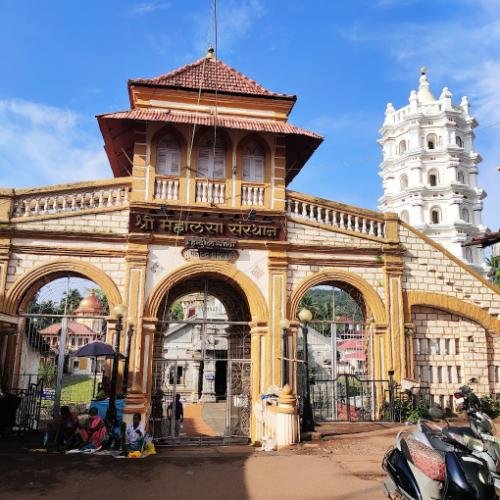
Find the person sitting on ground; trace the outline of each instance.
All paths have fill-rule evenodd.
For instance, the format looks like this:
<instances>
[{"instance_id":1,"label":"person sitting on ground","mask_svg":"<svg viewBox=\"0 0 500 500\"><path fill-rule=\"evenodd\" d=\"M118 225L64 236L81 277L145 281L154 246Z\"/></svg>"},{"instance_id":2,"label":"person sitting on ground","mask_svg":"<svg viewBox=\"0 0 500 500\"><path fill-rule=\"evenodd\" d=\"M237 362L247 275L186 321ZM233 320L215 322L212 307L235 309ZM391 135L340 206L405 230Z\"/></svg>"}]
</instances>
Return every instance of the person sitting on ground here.
<instances>
[{"instance_id":1,"label":"person sitting on ground","mask_svg":"<svg viewBox=\"0 0 500 500\"><path fill-rule=\"evenodd\" d=\"M175 409L175 437L179 436L181 428L181 424L183 423L183 405L180 399L181 395L178 393L176 394ZM167 415L170 420L172 417L173 401L169 406L167 410Z\"/></svg>"},{"instance_id":2,"label":"person sitting on ground","mask_svg":"<svg viewBox=\"0 0 500 500\"><path fill-rule=\"evenodd\" d=\"M144 446L145 437L145 433L144 426L141 421L141 414L135 413L133 417L132 423L127 425L124 434L124 438L123 451L128 453L134 451L142 451Z\"/></svg>"},{"instance_id":3,"label":"person sitting on ground","mask_svg":"<svg viewBox=\"0 0 500 500\"><path fill-rule=\"evenodd\" d=\"M87 449L101 449L103 442L107 435L107 430L104 422L98 414L98 411L96 407L91 407L89 411L89 418L85 426L78 430L83 443L82 448Z\"/></svg>"},{"instance_id":4,"label":"person sitting on ground","mask_svg":"<svg viewBox=\"0 0 500 500\"><path fill-rule=\"evenodd\" d=\"M67 450L75 446L77 442L75 434L78 427L78 417L72 412L71 412L68 406L62 406L60 409L60 415L52 420L47 426L45 441L45 447L49 450Z\"/></svg>"}]
</instances>

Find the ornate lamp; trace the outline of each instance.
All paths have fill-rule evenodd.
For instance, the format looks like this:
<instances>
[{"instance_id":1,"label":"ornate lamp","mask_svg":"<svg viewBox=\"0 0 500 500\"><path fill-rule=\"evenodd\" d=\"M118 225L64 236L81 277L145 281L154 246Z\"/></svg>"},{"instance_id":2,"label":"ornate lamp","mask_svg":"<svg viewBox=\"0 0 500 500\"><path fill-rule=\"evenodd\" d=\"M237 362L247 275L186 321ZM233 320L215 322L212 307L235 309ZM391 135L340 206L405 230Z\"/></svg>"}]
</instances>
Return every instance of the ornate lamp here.
<instances>
[{"instance_id":1,"label":"ornate lamp","mask_svg":"<svg viewBox=\"0 0 500 500\"><path fill-rule=\"evenodd\" d=\"M127 311L126 305L120 304L113 307L113 314L116 319L115 330L115 341L112 372L110 387L110 394L108 412L108 418L114 425L116 422L116 395L117 381L119 357L120 341L122 326L122 320Z\"/></svg>"}]
</instances>

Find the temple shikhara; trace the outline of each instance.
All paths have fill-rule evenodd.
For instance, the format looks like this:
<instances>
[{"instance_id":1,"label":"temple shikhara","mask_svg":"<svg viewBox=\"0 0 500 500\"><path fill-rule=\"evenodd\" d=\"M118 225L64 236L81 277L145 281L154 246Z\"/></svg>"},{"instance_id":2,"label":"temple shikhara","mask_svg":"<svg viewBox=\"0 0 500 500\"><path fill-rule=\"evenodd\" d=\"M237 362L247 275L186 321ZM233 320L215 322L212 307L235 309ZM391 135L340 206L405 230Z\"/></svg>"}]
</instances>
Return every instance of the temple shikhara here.
<instances>
[{"instance_id":1,"label":"temple shikhara","mask_svg":"<svg viewBox=\"0 0 500 500\"><path fill-rule=\"evenodd\" d=\"M289 122L288 117L298 98L269 90L222 62L211 51L202 59L160 76L128 80L129 109L96 115L113 179L24 189L0 189L0 372L2 387L24 390L28 373L35 384L39 373L31 373L34 356L47 356L33 348L33 335L54 347L65 323L76 330L66 338L98 334L112 345L117 319L99 312L66 311L61 318L43 322L43 310L32 307L46 283L68 277L89 279L106 298L110 311L120 303L126 306L120 342L122 354L129 350L128 375L124 380L125 363L120 362L118 388L123 387L126 420L136 411L143 414L153 435L160 440L173 432L167 417L168 404L180 393L186 409L185 439L199 436L258 441L264 436L274 436L280 445L299 440L299 415L310 397L315 419L382 419L389 388L403 387L425 392L440 405L453 407L453 390L470 380L477 394L500 393L499 290L482 276L480 254L458 255L457 228L475 237L481 193L474 185L477 159L471 152L462 170L454 167L455 180L446 177L446 188L432 185L451 174L441 151L440 134L423 122L422 108L430 106L432 97L413 95L408 113L389 109L383 131L385 190L381 213L286 189L324 139ZM463 102L460 109L442 94L443 111L435 110L442 131L449 114L463 125L452 149L458 157L472 150L472 126ZM431 199L442 192L451 193L458 205L450 218L461 219L447 225L446 247L432 239L441 221L431 217L447 217L441 198ZM426 131L427 151L411 156L406 150L419 143L421 132L412 132L411 112ZM422 176L436 175L428 189L417 187ZM410 199L395 193L402 184ZM83 362L78 369L91 372Z\"/></svg>"}]
</instances>

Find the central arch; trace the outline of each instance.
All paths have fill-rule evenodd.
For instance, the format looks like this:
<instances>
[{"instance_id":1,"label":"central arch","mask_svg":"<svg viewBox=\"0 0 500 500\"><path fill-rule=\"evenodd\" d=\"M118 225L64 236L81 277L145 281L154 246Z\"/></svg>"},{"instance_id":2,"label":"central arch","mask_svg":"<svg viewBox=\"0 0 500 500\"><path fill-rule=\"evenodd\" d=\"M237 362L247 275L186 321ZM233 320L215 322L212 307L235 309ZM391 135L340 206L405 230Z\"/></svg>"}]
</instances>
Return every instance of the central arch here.
<instances>
[{"instance_id":1,"label":"central arch","mask_svg":"<svg viewBox=\"0 0 500 500\"><path fill-rule=\"evenodd\" d=\"M166 277L154 288L146 302L144 312L145 318L156 320L158 316L160 305L167 292L179 283L184 282L192 278L195 279L204 276L214 276L221 280L227 281L233 286L240 290L247 300L250 311L252 322L265 322L268 318L268 310L266 302L260 290L251 279L232 265L224 263L212 262L198 262L185 265L178 268Z\"/></svg>"}]
</instances>

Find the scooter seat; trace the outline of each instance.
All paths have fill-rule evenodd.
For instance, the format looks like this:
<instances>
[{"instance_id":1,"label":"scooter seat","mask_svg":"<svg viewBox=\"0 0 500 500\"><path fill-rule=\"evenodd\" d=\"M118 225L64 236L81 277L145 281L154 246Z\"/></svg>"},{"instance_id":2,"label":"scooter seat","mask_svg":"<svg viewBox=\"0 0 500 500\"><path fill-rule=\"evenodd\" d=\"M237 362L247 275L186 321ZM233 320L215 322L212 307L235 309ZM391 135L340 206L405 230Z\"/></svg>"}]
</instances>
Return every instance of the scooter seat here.
<instances>
[{"instance_id":1,"label":"scooter seat","mask_svg":"<svg viewBox=\"0 0 500 500\"><path fill-rule=\"evenodd\" d=\"M444 428L440 426L436 423L431 421L425 420L426 421L422 421L422 427L427 429L429 431L435 433L441 433L443 429Z\"/></svg>"},{"instance_id":2,"label":"scooter seat","mask_svg":"<svg viewBox=\"0 0 500 500\"><path fill-rule=\"evenodd\" d=\"M444 481L446 472L445 462L441 454L437 451L427 446L413 438L408 438L402 441L402 451L412 463L428 477L433 480L438 481Z\"/></svg>"}]
</instances>

